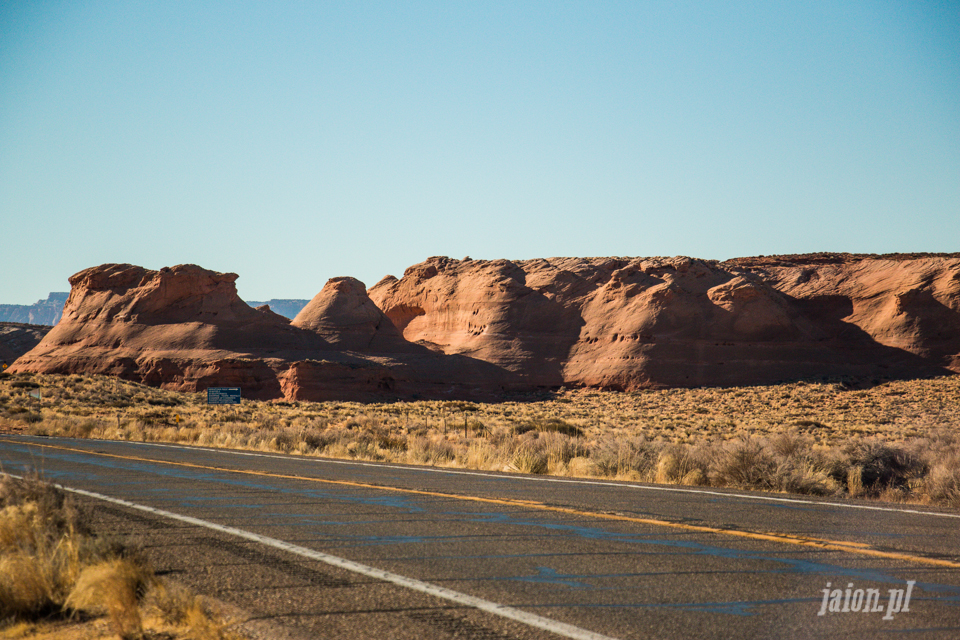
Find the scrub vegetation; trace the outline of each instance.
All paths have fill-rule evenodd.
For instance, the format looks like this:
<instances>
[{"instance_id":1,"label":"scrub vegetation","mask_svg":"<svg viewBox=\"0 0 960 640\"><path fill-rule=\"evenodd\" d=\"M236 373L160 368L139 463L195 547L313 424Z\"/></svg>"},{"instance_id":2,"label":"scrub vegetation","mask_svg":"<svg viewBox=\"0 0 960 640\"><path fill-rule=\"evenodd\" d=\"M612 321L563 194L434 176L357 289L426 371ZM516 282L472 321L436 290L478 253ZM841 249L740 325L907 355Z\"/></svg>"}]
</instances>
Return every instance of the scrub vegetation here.
<instances>
[{"instance_id":1,"label":"scrub vegetation","mask_svg":"<svg viewBox=\"0 0 960 640\"><path fill-rule=\"evenodd\" d=\"M0 479L0 638L19 638L33 640L76 639L97 640L107 638L185 640L226 640L237 637L225 631L225 624L209 613L203 601L178 585L157 578L146 561L134 548L93 535L84 520L83 514L64 493L34 477L21 480L4 474Z\"/></svg>"},{"instance_id":2,"label":"scrub vegetation","mask_svg":"<svg viewBox=\"0 0 960 640\"><path fill-rule=\"evenodd\" d=\"M844 496L960 507L960 376L908 381L881 381L859 388L847 380L828 380L757 387L648 390L630 393L567 389L488 404L457 401L426 401L368 404L345 402L263 402L246 400L232 407L207 406L203 395L178 393L98 376L17 375L0 379L0 431L142 441L158 441L341 458L568 476L599 477L649 482L776 491L825 496Z\"/></svg>"}]
</instances>

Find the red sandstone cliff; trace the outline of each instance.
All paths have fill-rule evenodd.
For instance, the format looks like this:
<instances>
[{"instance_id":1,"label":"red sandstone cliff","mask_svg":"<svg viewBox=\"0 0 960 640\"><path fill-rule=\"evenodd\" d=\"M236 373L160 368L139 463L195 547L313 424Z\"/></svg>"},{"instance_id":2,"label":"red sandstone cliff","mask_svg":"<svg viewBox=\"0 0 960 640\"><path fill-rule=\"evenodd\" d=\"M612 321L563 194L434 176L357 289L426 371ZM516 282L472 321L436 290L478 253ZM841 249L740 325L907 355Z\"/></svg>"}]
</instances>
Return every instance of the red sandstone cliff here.
<instances>
[{"instance_id":1,"label":"red sandstone cliff","mask_svg":"<svg viewBox=\"0 0 960 640\"><path fill-rule=\"evenodd\" d=\"M388 352L410 352L411 347L394 325L369 297L363 283L351 277L332 278L315 297L308 303L292 321L291 325L315 332L332 345L345 350Z\"/></svg>"},{"instance_id":2,"label":"red sandstone cliff","mask_svg":"<svg viewBox=\"0 0 960 640\"><path fill-rule=\"evenodd\" d=\"M409 268L401 279L387 277L370 290L370 296L407 338L443 352L469 355L527 375L534 383L631 389L647 386L685 386L753 384L825 375L886 376L928 375L960 370L960 260L956 257L884 258L841 256L828 260L799 256L791 262L770 263L747 259L722 263L685 258L614 258L480 261L433 258Z\"/></svg>"},{"instance_id":3,"label":"red sandstone cliff","mask_svg":"<svg viewBox=\"0 0 960 640\"><path fill-rule=\"evenodd\" d=\"M518 261L481 261L434 258L409 268L401 279L387 277L367 292L357 279L334 277L292 322L264 308L252 309L236 296L235 276L186 265L153 271L130 265L105 265L76 273L61 322L34 348L17 360L11 370L56 373L104 373L187 391L213 386L242 386L247 397L323 400L348 399L368 400L419 397L493 397L506 391L569 385L621 389L646 387L761 384L819 376L906 377L960 372L960 256L882 256L818 255L736 259L722 263L686 258L564 258Z\"/></svg>"},{"instance_id":4,"label":"red sandstone cliff","mask_svg":"<svg viewBox=\"0 0 960 640\"><path fill-rule=\"evenodd\" d=\"M154 271L131 265L108 265L88 269L69 278L72 288L61 322L34 348L16 361L10 370L49 373L89 373L115 375L153 385L182 390L200 390L209 386L241 386L246 397L301 399L382 399L448 391L454 368L459 368L461 382L482 386L499 380L495 366L446 357L406 342L369 299L361 282L335 278L294 323L264 308L252 309L238 297L235 286L236 274L217 273L189 264ZM390 352L403 351L402 361Z\"/></svg>"},{"instance_id":5,"label":"red sandstone cliff","mask_svg":"<svg viewBox=\"0 0 960 640\"><path fill-rule=\"evenodd\" d=\"M844 323L858 328L878 344L911 353L960 373L960 256L952 254L914 257L900 255L876 257L848 256L787 256L775 258L747 258L730 261L750 270L781 292L814 307L834 309L834 315L841 315Z\"/></svg>"}]
</instances>

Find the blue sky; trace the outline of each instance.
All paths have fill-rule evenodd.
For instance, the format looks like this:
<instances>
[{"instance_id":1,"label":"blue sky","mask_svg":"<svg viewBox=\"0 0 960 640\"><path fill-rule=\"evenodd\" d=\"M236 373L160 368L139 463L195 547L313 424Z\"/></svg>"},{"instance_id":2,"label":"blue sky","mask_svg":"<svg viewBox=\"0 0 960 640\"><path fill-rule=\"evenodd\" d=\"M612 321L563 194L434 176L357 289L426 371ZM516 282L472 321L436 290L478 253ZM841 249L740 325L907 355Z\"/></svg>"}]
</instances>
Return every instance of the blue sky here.
<instances>
[{"instance_id":1,"label":"blue sky","mask_svg":"<svg viewBox=\"0 0 960 640\"><path fill-rule=\"evenodd\" d=\"M960 2L415 2L72 2L0 3L0 216L3 262L0 272L0 303L30 304L50 291L69 289L66 278L87 266L123 261L153 268L185 263L239 273L238 288L244 299L311 298L331 276L354 275L369 285L432 255L481 258L685 255L717 259L748 255L821 251L960 251Z\"/></svg>"}]
</instances>

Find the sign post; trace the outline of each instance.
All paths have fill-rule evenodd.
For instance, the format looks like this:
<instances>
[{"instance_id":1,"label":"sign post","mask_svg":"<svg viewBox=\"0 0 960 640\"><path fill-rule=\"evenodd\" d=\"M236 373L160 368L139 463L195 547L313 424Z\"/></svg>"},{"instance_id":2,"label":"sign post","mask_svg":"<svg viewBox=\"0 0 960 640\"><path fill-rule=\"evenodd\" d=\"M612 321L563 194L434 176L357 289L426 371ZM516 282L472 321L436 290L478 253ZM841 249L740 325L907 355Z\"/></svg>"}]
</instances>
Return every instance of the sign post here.
<instances>
[{"instance_id":1,"label":"sign post","mask_svg":"<svg viewBox=\"0 0 960 640\"><path fill-rule=\"evenodd\" d=\"M239 405L241 401L241 388L227 388L207 388L207 405Z\"/></svg>"}]
</instances>

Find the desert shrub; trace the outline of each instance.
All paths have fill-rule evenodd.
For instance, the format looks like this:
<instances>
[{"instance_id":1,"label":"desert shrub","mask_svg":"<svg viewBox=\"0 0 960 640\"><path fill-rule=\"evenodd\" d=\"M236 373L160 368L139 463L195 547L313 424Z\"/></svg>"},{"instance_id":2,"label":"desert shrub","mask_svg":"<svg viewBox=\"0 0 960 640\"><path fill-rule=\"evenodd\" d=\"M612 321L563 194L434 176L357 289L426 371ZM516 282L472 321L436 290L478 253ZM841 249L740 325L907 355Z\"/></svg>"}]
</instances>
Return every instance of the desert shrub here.
<instances>
[{"instance_id":1,"label":"desert shrub","mask_svg":"<svg viewBox=\"0 0 960 640\"><path fill-rule=\"evenodd\" d=\"M545 474L548 469L548 457L545 452L530 441L522 443L515 451L512 460L512 464L519 472L534 474Z\"/></svg>"},{"instance_id":2,"label":"desert shrub","mask_svg":"<svg viewBox=\"0 0 960 640\"><path fill-rule=\"evenodd\" d=\"M602 475L615 476L634 471L642 476L648 475L650 471L657 463L660 447L640 437L621 439L603 439L589 450L589 457L596 466L598 472Z\"/></svg>"},{"instance_id":3,"label":"desert shrub","mask_svg":"<svg viewBox=\"0 0 960 640\"><path fill-rule=\"evenodd\" d=\"M955 455L950 458L940 460L931 466L928 475L924 478L922 487L924 495L928 500L939 503L946 504L956 507L960 507L960 455Z\"/></svg>"},{"instance_id":4,"label":"desert shrub","mask_svg":"<svg viewBox=\"0 0 960 640\"><path fill-rule=\"evenodd\" d=\"M903 448L874 439L856 440L844 446L842 451L846 459L846 469L840 468L841 477L834 476L834 480L847 483L849 492L855 495L861 493L876 496L886 489L901 489L907 487L910 479L926 475L927 465L922 459ZM839 471L835 468L834 475Z\"/></svg>"},{"instance_id":5,"label":"desert shrub","mask_svg":"<svg viewBox=\"0 0 960 640\"><path fill-rule=\"evenodd\" d=\"M514 434L512 428L505 428L501 427L490 430L489 434L487 435L486 440L489 444L496 447L500 447L514 441Z\"/></svg>"},{"instance_id":6,"label":"desert shrub","mask_svg":"<svg viewBox=\"0 0 960 640\"><path fill-rule=\"evenodd\" d=\"M0 619L34 619L59 612L86 557L92 555L79 539L78 513L61 492L35 478L19 480L4 475L0 483L0 602Z\"/></svg>"},{"instance_id":7,"label":"desert shrub","mask_svg":"<svg viewBox=\"0 0 960 640\"><path fill-rule=\"evenodd\" d=\"M539 447L548 458L551 470L559 470L573 458L587 455L588 449L580 440L558 432L548 432L542 434L539 439Z\"/></svg>"},{"instance_id":8,"label":"desert shrub","mask_svg":"<svg viewBox=\"0 0 960 640\"><path fill-rule=\"evenodd\" d=\"M730 486L742 488L773 489L776 484L775 480L777 465L771 452L766 449L757 437L743 436L723 446L714 459L712 467L711 484L722 486Z\"/></svg>"},{"instance_id":9,"label":"desert shrub","mask_svg":"<svg viewBox=\"0 0 960 640\"><path fill-rule=\"evenodd\" d=\"M179 406L183 404L179 399L173 398L151 398L146 401L149 405L153 406L157 406L170 407Z\"/></svg>"},{"instance_id":10,"label":"desert shrub","mask_svg":"<svg viewBox=\"0 0 960 640\"><path fill-rule=\"evenodd\" d=\"M281 423L281 417L275 414L269 414L271 415L261 416L256 420L261 428L269 430L277 429Z\"/></svg>"},{"instance_id":11,"label":"desert shrub","mask_svg":"<svg viewBox=\"0 0 960 640\"><path fill-rule=\"evenodd\" d=\"M479 420L472 419L468 421L468 431L473 433L476 437L485 437L489 435L490 431L486 425Z\"/></svg>"},{"instance_id":12,"label":"desert shrub","mask_svg":"<svg viewBox=\"0 0 960 640\"><path fill-rule=\"evenodd\" d=\"M288 454L296 445L299 439L298 434L286 429L283 429L270 432L267 436L271 443L274 449Z\"/></svg>"},{"instance_id":13,"label":"desert shrub","mask_svg":"<svg viewBox=\"0 0 960 640\"><path fill-rule=\"evenodd\" d=\"M794 493L810 495L826 496L838 493L841 487L831 473L830 465L824 460L815 456L804 455L788 458L780 461L776 469L774 479L774 486L779 490Z\"/></svg>"},{"instance_id":14,"label":"desert shrub","mask_svg":"<svg viewBox=\"0 0 960 640\"><path fill-rule=\"evenodd\" d=\"M779 458L790 458L802 455L809 450L812 445L811 439L801 435L795 431L789 431L776 434L768 439L768 445L771 451Z\"/></svg>"},{"instance_id":15,"label":"desert shrub","mask_svg":"<svg viewBox=\"0 0 960 640\"><path fill-rule=\"evenodd\" d=\"M153 573L147 565L122 558L111 558L86 567L82 570L64 604L64 608L109 616L115 632L122 638L142 638L142 625L138 604L149 583L153 578Z\"/></svg>"},{"instance_id":16,"label":"desert shrub","mask_svg":"<svg viewBox=\"0 0 960 640\"><path fill-rule=\"evenodd\" d=\"M152 612L156 612L161 620L167 624L187 629L189 640L228 640L236 638L227 628L226 624L206 606L203 600L182 586L174 583L156 582L151 590L146 594L145 603Z\"/></svg>"},{"instance_id":17,"label":"desert shrub","mask_svg":"<svg viewBox=\"0 0 960 640\"><path fill-rule=\"evenodd\" d=\"M829 428L821 422L807 419L802 420L796 420L793 424L798 427L802 427L820 429L824 429Z\"/></svg>"},{"instance_id":18,"label":"desert shrub","mask_svg":"<svg viewBox=\"0 0 960 640\"><path fill-rule=\"evenodd\" d=\"M448 463L456 459L456 450L452 443L445 440L437 440L416 436L408 437L407 460L415 464L423 464L434 465Z\"/></svg>"},{"instance_id":19,"label":"desert shrub","mask_svg":"<svg viewBox=\"0 0 960 640\"><path fill-rule=\"evenodd\" d=\"M69 496L35 476L22 480L3 475L0 479L0 619L5 622L28 621L33 622L80 613L92 615L107 615L116 635L123 639L150 637L220 639L237 638L225 631L226 625L207 614L197 600L181 587L171 587L160 581L136 550L92 535ZM145 600L150 602L166 621L177 626L178 634L144 632L140 608ZM65 634L56 633L57 637L73 637L68 626Z\"/></svg>"},{"instance_id":20,"label":"desert shrub","mask_svg":"<svg viewBox=\"0 0 960 640\"><path fill-rule=\"evenodd\" d=\"M308 450L311 451L321 452L325 449L339 440L339 435L336 431L330 430L318 431L320 430L310 430L303 433L303 440Z\"/></svg>"},{"instance_id":21,"label":"desert shrub","mask_svg":"<svg viewBox=\"0 0 960 640\"><path fill-rule=\"evenodd\" d=\"M521 435L532 431L545 432L551 432L560 433L572 437L581 437L584 435L581 428L559 418L553 417L546 418L542 417L535 417L530 419L522 421L514 426L514 434Z\"/></svg>"},{"instance_id":22,"label":"desert shrub","mask_svg":"<svg viewBox=\"0 0 960 640\"><path fill-rule=\"evenodd\" d=\"M29 476L24 479L17 479L4 474L0 479L0 508L21 507L30 504L35 505L37 517L43 521L51 535L59 536L71 530L84 532L88 531L80 524L78 513L72 502L68 500L64 492L44 482L36 475ZM2 546L4 538L0 535L0 546Z\"/></svg>"},{"instance_id":23,"label":"desert shrub","mask_svg":"<svg viewBox=\"0 0 960 640\"><path fill-rule=\"evenodd\" d=\"M394 435L387 432L385 433L377 433L375 441L378 447L386 450L398 452L404 452L408 449L407 439L404 435Z\"/></svg>"}]
</instances>

